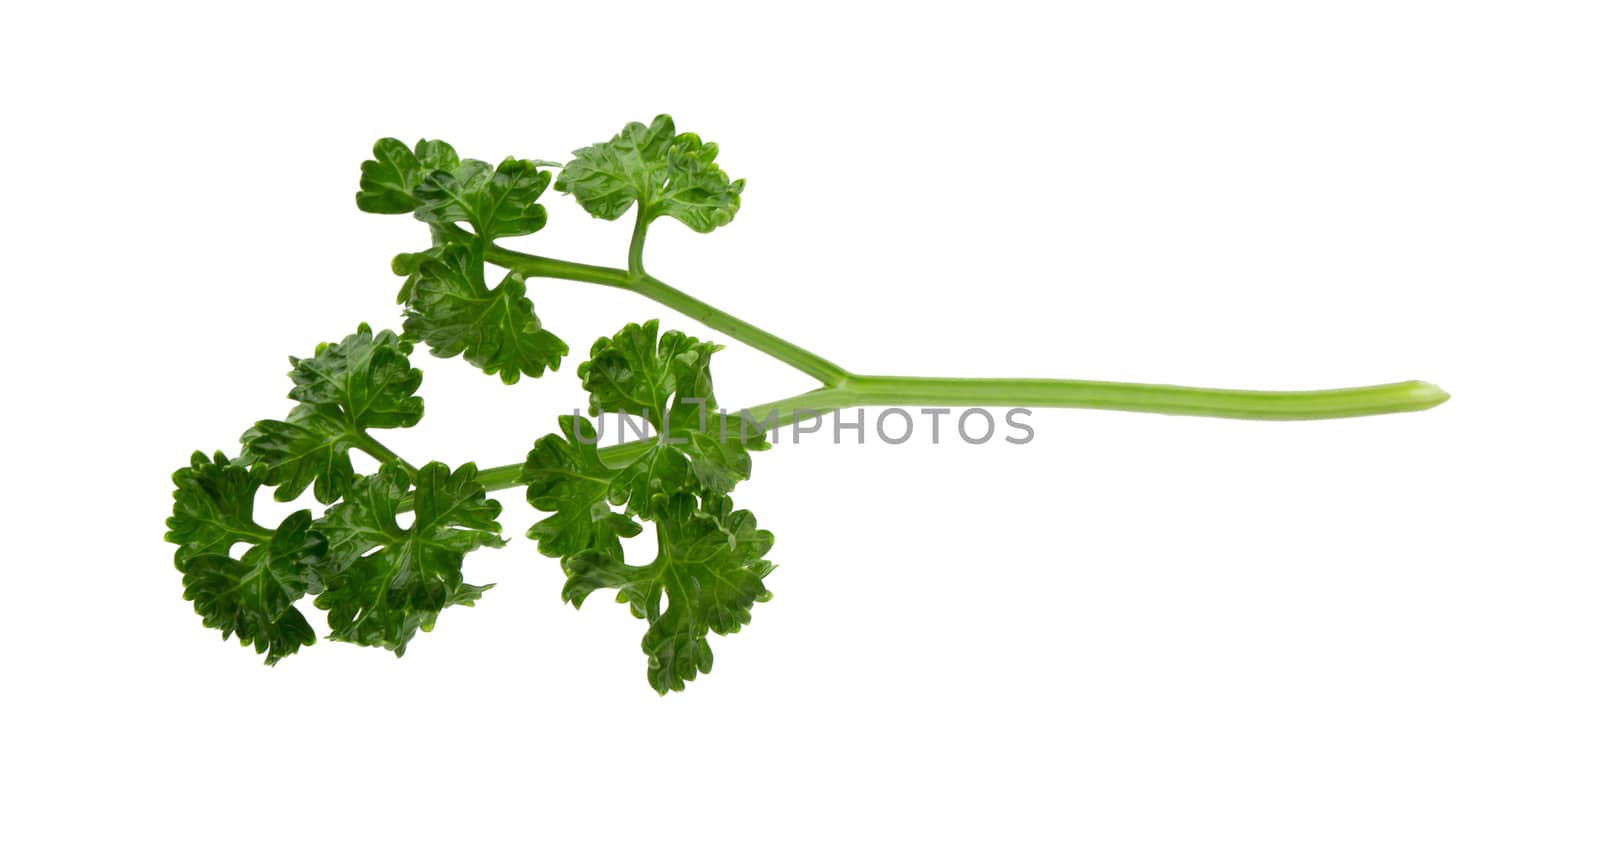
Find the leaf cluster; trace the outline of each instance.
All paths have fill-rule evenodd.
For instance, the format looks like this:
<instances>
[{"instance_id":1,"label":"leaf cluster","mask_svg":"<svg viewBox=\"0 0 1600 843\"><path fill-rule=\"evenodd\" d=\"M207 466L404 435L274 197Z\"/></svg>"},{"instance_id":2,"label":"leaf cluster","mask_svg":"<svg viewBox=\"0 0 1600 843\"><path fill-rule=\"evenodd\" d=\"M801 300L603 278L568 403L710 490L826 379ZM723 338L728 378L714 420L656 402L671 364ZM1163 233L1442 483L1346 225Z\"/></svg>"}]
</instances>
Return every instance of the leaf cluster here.
<instances>
[{"instance_id":1,"label":"leaf cluster","mask_svg":"<svg viewBox=\"0 0 1600 843\"><path fill-rule=\"evenodd\" d=\"M642 225L669 216L704 234L730 222L738 211L745 180L732 180L717 163L718 147L693 134L677 132L671 116L659 115L648 125L631 122L610 140L576 150L565 165L537 159L506 158L498 165L460 157L448 142L424 139L410 146L392 137L376 142L372 158L363 163L356 203L360 209L377 214L410 214L428 225L433 242L431 248L397 255L390 266L403 280L397 299L404 309L404 336L427 345L436 357L462 356L472 365L509 383L556 369L569 349L565 342L544 327L527 293L527 278L513 271L489 287L484 268L484 252L498 239L531 234L542 230L549 216L540 201L557 168L554 189L570 195L594 217L613 221L637 205Z\"/></svg>"},{"instance_id":2,"label":"leaf cluster","mask_svg":"<svg viewBox=\"0 0 1600 843\"><path fill-rule=\"evenodd\" d=\"M422 417L421 374L409 364L410 342L363 325L340 342L321 344L311 358L290 358L294 405L285 420L262 420L243 433L241 456L194 454L189 465L174 473L174 507L165 540L177 545L175 564L183 575L184 593L206 625L257 649L270 665L314 642L314 632L298 604L312 594L315 607L326 610L331 639L403 651L417 631L430 629L446 606L471 605L489 587L466 584L461 576L464 556L476 548L501 546L498 502L488 499L471 462L453 470L435 461L414 470L394 457L369 476L354 473L350 448L377 449L367 430L413 426ZM278 500L295 500L310 486L317 500L330 505L320 518L303 508L269 529L254 520L256 495L269 486ZM395 517L404 505L417 512L410 526L402 528Z\"/></svg>"},{"instance_id":3,"label":"leaf cluster","mask_svg":"<svg viewBox=\"0 0 1600 843\"><path fill-rule=\"evenodd\" d=\"M174 509L167 531L185 591L204 624L276 661L316 641L306 609L323 610L331 639L404 653L417 632L430 630L446 607L474 604L488 588L464 581L463 559L475 549L502 546L499 508L471 462L453 469L435 461L416 469L375 440L371 432L415 426L422 418L421 375L409 358L418 343L440 358L460 358L508 384L557 369L570 348L541 322L528 295L528 277L512 270L490 285L486 257L499 239L537 233L549 219L540 199L552 184L595 217L611 220L637 208L636 243L653 220L669 216L702 233L724 226L736 215L745 181L730 179L716 161L718 149L661 115L649 124L631 123L610 140L578 149L566 164L510 157L497 164L462 157L445 141L381 139L362 168L356 204L367 213L411 215L428 226L430 245L395 257L403 331L374 331L365 324L341 341L321 344L309 358L290 358L293 405L284 418L258 421L242 435L240 456L198 454L174 475ZM750 621L752 606L771 597L765 585L773 537L729 496L751 473L750 453L768 444L729 427L714 396L709 360L719 347L649 321L598 339L577 369L592 415L625 414L644 420L653 436L621 457L601 452L594 426L581 416L561 417L558 432L538 439L520 470L530 504L547 515L528 531L542 553L562 560L563 599L578 607L596 591L608 589L647 625L642 641L650 686L664 695L713 668L709 634L729 635ZM295 501L309 490L324 512L300 509L270 529L254 520L255 497L268 487L279 501ZM628 564L623 540L639 535L647 522L656 525L656 552L647 564ZM377 457L381 467L364 476L354 469L352 449Z\"/></svg>"},{"instance_id":4,"label":"leaf cluster","mask_svg":"<svg viewBox=\"0 0 1600 843\"><path fill-rule=\"evenodd\" d=\"M616 589L616 599L649 624L641 644L648 658L647 679L659 693L680 689L714 663L707 634L729 635L750 621L752 605L771 598L763 582L774 566L764 558L774 539L747 510L734 510L729 492L750 474L750 452L768 445L760 436L749 440L724 424L713 394L709 360L718 347L674 331L659 334L654 322L627 325L613 337L599 339L579 371L594 415L610 412L642 416L655 434L623 464L608 464L599 453L597 429L585 418L567 415L560 419L561 432L541 438L527 457L522 476L531 506L551 514L528 530L544 555L560 558L567 577L562 598L578 607L596 590ZM621 540L640 534L643 520L656 524L656 557L646 565L628 565Z\"/></svg>"}]
</instances>

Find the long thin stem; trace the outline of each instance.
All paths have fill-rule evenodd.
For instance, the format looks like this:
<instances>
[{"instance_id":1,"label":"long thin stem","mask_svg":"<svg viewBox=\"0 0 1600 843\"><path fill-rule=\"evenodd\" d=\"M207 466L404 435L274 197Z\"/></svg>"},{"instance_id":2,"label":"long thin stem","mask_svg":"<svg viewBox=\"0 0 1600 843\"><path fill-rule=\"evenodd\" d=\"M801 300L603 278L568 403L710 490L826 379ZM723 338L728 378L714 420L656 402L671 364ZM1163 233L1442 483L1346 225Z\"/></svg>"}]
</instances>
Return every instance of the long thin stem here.
<instances>
[{"instance_id":1,"label":"long thin stem","mask_svg":"<svg viewBox=\"0 0 1600 843\"><path fill-rule=\"evenodd\" d=\"M729 416L728 435L753 438L832 410L869 406L1048 407L1104 409L1161 414L1259 420L1319 420L1426 410L1448 400L1449 394L1434 384L1416 381L1352 388L1286 392L1209 389L1177 386L1072 380L1022 379L982 379L852 376L843 385L818 389L752 407ZM485 468L478 477L489 492L519 486L522 463ZM598 449L603 463L623 467L652 446L650 439L618 444Z\"/></svg>"},{"instance_id":2,"label":"long thin stem","mask_svg":"<svg viewBox=\"0 0 1600 843\"><path fill-rule=\"evenodd\" d=\"M756 349L816 379L825 385L836 385L850 376L846 370L820 356L691 296L649 275L636 278L629 289Z\"/></svg>"},{"instance_id":3,"label":"long thin stem","mask_svg":"<svg viewBox=\"0 0 1600 843\"><path fill-rule=\"evenodd\" d=\"M1436 385L1416 380L1381 385L1306 391L1260 391L1079 380L851 376L841 387L849 406L996 406L1080 408L1256 420L1308 420L1341 418L1426 410L1446 401L1450 396Z\"/></svg>"},{"instance_id":4,"label":"long thin stem","mask_svg":"<svg viewBox=\"0 0 1600 843\"><path fill-rule=\"evenodd\" d=\"M545 277L576 281L610 287L629 288L630 276L626 270L567 261L522 253L490 243L484 249L485 259L494 264L528 277Z\"/></svg>"},{"instance_id":5,"label":"long thin stem","mask_svg":"<svg viewBox=\"0 0 1600 843\"><path fill-rule=\"evenodd\" d=\"M485 260L528 277L550 277L630 290L659 303L795 368L827 385L839 384L849 375L845 369L809 351L681 291L640 270L637 274L619 268L603 267L558 260L522 253L492 244L484 249Z\"/></svg>"},{"instance_id":6,"label":"long thin stem","mask_svg":"<svg viewBox=\"0 0 1600 843\"><path fill-rule=\"evenodd\" d=\"M1450 395L1432 383L1411 381L1363 387L1302 391L1261 391L1061 379L951 378L857 375L805 349L678 290L644 271L642 251L650 221L641 210L635 221L627 269L588 265L525 254L490 243L483 248L486 260L526 276L558 278L630 290L746 344L819 380L821 388L741 411L741 436L759 436L827 411L866 406L937 407L1062 407L1255 420L1314 420L1421 411L1447 401ZM478 479L490 492L520 485L521 463L482 469ZM609 465L624 466L651 446L647 440L600 448L601 459ZM465 232L445 232L445 237L464 236Z\"/></svg>"},{"instance_id":7,"label":"long thin stem","mask_svg":"<svg viewBox=\"0 0 1600 843\"><path fill-rule=\"evenodd\" d=\"M480 470L477 479L489 491L500 490L522 485L519 478L523 468L523 463L514 463Z\"/></svg>"},{"instance_id":8,"label":"long thin stem","mask_svg":"<svg viewBox=\"0 0 1600 843\"><path fill-rule=\"evenodd\" d=\"M485 251L488 260L527 275L567 279L631 290L784 362L842 393L829 397L850 403L806 408L820 410L859 406L1016 406L1084 408L1245 419L1288 420L1338 418L1424 410L1447 400L1448 395L1434 385L1418 381L1341 389L1273 392L1074 380L1026 379L966 379L856 375L811 352L687 294L647 273L560 261L516 252L492 245Z\"/></svg>"},{"instance_id":9,"label":"long thin stem","mask_svg":"<svg viewBox=\"0 0 1600 843\"><path fill-rule=\"evenodd\" d=\"M842 385L822 388L743 410L737 415L764 432L822 413L845 408L880 406L911 407L1063 407L1254 420L1318 420L1421 411L1447 401L1449 394L1431 382L1411 381L1363 387L1302 391L1266 391L1215 389L1164 385L1075 380L850 376Z\"/></svg>"},{"instance_id":10,"label":"long thin stem","mask_svg":"<svg viewBox=\"0 0 1600 843\"><path fill-rule=\"evenodd\" d=\"M376 459L381 463L397 463L405 469L412 477L416 477L416 468L393 451L381 443L364 430L359 430L353 434L351 444Z\"/></svg>"}]
</instances>

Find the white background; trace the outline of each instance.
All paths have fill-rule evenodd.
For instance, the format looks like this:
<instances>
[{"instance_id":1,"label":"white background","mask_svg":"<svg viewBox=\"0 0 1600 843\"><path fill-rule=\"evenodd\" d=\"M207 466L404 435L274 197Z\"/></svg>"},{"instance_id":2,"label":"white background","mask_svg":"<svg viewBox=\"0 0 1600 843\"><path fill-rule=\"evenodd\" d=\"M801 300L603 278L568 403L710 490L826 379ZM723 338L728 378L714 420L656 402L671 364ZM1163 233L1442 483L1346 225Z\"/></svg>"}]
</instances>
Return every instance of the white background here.
<instances>
[{"instance_id":1,"label":"white background","mask_svg":"<svg viewBox=\"0 0 1600 843\"><path fill-rule=\"evenodd\" d=\"M1596 573L1595 310L1600 212L1599 30L1588 3L841 4L401 4L54 4L3 13L6 305L5 611L0 613L0 835L12 840L581 839L1582 840L1600 839L1600 573ZM860 372L1080 377L1252 388L1314 388L1426 378L1456 397L1428 414L1285 425L1061 410L1037 412L1032 445L779 446L737 496L778 536L772 601L740 635L715 641L716 670L665 700L645 685L640 622L600 597L579 614L559 602L559 568L519 535L535 518L516 492L501 492L510 547L469 557L468 580L500 583L477 608L452 610L402 658L325 641L273 669L198 623L161 539L174 468L288 408L285 358L370 323L398 327L389 256L424 243L421 224L354 209L358 165L378 136L443 137L473 157L557 157L662 111L722 146L724 166L750 182L736 223L705 237L662 220L648 249L655 274ZM571 369L515 387L419 352L429 413L420 427L382 437L413 460L514 462L582 395ZM628 293L536 280L538 311L577 351L631 319L698 327ZM618 264L629 233L551 192L549 227L519 246L556 257ZM806 388L804 378L737 346L717 361L724 404L754 404Z\"/></svg>"}]
</instances>

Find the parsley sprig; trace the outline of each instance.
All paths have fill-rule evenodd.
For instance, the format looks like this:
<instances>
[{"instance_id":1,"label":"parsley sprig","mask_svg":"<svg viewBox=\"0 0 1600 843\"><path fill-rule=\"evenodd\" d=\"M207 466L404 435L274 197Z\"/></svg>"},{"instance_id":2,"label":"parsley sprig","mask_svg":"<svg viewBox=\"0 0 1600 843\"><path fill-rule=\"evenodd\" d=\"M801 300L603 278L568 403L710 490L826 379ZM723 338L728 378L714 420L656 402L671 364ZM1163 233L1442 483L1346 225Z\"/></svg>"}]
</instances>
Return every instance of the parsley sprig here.
<instances>
[{"instance_id":1,"label":"parsley sprig","mask_svg":"<svg viewBox=\"0 0 1600 843\"><path fill-rule=\"evenodd\" d=\"M432 630L445 608L474 605L491 586L466 583L463 566L469 552L506 545L491 492L520 486L543 517L527 533L542 554L559 560L566 577L561 596L576 607L604 589L647 624L641 640L650 687L665 695L713 668L710 634L730 635L751 621L753 605L770 599L772 534L732 501L769 432L814 412L862 406L1010 406L1087 408L1245 419L1322 419L1425 410L1449 398L1438 386L1418 381L1334 390L1267 392L1076 380L914 377L859 374L683 292L646 271L644 253L650 227L666 217L706 234L734 220L746 185L722 170L717 148L663 115L576 151L566 163L508 157L496 164L463 157L444 141L380 139L362 168L356 206L374 214L409 214L427 226L428 245L394 257L402 333L359 325L355 332L290 362L292 408L284 419L261 420L242 433L239 456L198 453L174 475L173 514L167 523L185 595L206 625L255 649L270 665L316 641L307 608L323 610L330 639L404 653L419 631ZM604 448L588 419L563 415L520 462L486 468L408 462L373 433L416 425L423 417L422 374L411 360L417 343L439 358L459 358L508 384L557 370L571 349L537 314L526 283L533 278L562 279L631 291L816 379L817 388L727 416L714 394L710 362L720 346L647 321L598 339L576 369L593 415L616 412L642 420L651 436ZM541 232L549 219L541 200L552 185L600 220L634 219L624 267L595 266L514 250L500 241ZM279 501L298 501L308 489L324 511L298 510L270 528L255 520L255 495L267 487ZM647 522L655 527L656 549L649 561L625 559L625 540L640 535ZM372 474L356 474L350 451L371 455L380 465Z\"/></svg>"}]
</instances>

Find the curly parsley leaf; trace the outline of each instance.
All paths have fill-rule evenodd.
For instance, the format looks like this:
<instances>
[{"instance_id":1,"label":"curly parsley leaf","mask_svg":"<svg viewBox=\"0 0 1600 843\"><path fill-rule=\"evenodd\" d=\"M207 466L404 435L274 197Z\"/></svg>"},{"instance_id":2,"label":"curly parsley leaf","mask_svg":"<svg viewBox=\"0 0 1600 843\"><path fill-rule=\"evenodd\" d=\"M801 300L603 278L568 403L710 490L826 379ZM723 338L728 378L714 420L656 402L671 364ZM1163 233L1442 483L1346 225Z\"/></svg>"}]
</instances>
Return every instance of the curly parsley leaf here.
<instances>
[{"instance_id":1,"label":"curly parsley leaf","mask_svg":"<svg viewBox=\"0 0 1600 843\"><path fill-rule=\"evenodd\" d=\"M660 335L657 323L629 324L615 335L595 342L591 358L579 367L594 412L625 412L645 417L659 432L626 466L608 466L599 456L597 431L585 418L562 416L561 434L542 437L529 454L521 475L531 505L551 514L528 530L545 555L560 557L568 577L562 596L577 607L597 589L614 589L635 615L651 622L642 646L650 658L649 682L659 693L683 689L684 684L712 667L708 633L730 634L749 622L751 606L770 597L762 581L773 566L763 558L772 545L772 534L758 529L749 511L734 511L727 493L750 473L749 451L768 445L762 437L745 443L737 431L722 431L708 361L718 347L672 331ZM626 564L620 539L640 533L638 517L657 524L658 555L652 564L640 567Z\"/></svg>"},{"instance_id":2,"label":"curly parsley leaf","mask_svg":"<svg viewBox=\"0 0 1600 843\"><path fill-rule=\"evenodd\" d=\"M266 484L275 486L274 497L281 501L295 500L310 485L318 502L331 503L347 493L355 474L349 455L352 433L338 416L311 405L297 405L283 421L262 419L241 436L243 459L259 467Z\"/></svg>"},{"instance_id":3,"label":"curly parsley leaf","mask_svg":"<svg viewBox=\"0 0 1600 843\"><path fill-rule=\"evenodd\" d=\"M414 194L427 175L436 170L454 170L460 162L453 148L443 141L419 140L413 150L395 138L384 138L376 142L373 149L374 158L362 163L360 189L356 196L356 203L361 210L372 213L391 214L412 213L419 206Z\"/></svg>"},{"instance_id":4,"label":"curly parsley leaf","mask_svg":"<svg viewBox=\"0 0 1600 843\"><path fill-rule=\"evenodd\" d=\"M667 154L667 179L663 190L655 197L654 204L660 214L673 217L698 233L707 233L732 221L739 208L744 179L731 180L715 162L718 152L717 144L704 142L692 132L677 135Z\"/></svg>"},{"instance_id":5,"label":"curly parsley leaf","mask_svg":"<svg viewBox=\"0 0 1600 843\"><path fill-rule=\"evenodd\" d=\"M391 269L394 274L405 279L397 295L396 303L403 305L409 304L414 289L421 277L421 270L427 263L438 259L444 252L444 245L437 245L429 249L418 252L397 254L391 261Z\"/></svg>"},{"instance_id":6,"label":"curly parsley leaf","mask_svg":"<svg viewBox=\"0 0 1600 843\"><path fill-rule=\"evenodd\" d=\"M764 558L774 544L771 532L758 529L753 515L746 510L732 511L728 498L716 495L697 505L695 498L685 494L655 497L650 509L650 519L657 524L658 556L648 566L628 566L620 558L595 550L584 551L563 561L568 576L562 598L578 606L597 589L617 589L619 602L627 602L634 614L650 623L641 645L648 658L648 683L659 693L684 690L685 683L712 669L713 655L707 639L710 632L728 636L750 622L752 606L772 598L763 580L776 567Z\"/></svg>"},{"instance_id":7,"label":"curly parsley leaf","mask_svg":"<svg viewBox=\"0 0 1600 843\"><path fill-rule=\"evenodd\" d=\"M306 404L325 407L344 416L355 426L363 428L401 428L416 425L423 413L423 400L415 395L423 375L408 360L412 344L387 329L376 334L363 322L355 332L336 343L321 343L312 359L291 358L290 378L295 384L288 397Z\"/></svg>"},{"instance_id":8,"label":"curly parsley leaf","mask_svg":"<svg viewBox=\"0 0 1600 843\"><path fill-rule=\"evenodd\" d=\"M382 646L401 656L417 630L430 631L441 610L454 605L472 605L490 586L475 586L463 582L462 566L465 554L479 548L504 546L497 520L500 504L487 498L474 465L467 463L454 471L437 461L419 468L414 489L405 468L391 462L374 474L357 478L345 500L330 507L315 528L328 539L326 588L316 599L317 607L327 610L332 639L370 646ZM409 491L415 509L411 526L401 528L396 517Z\"/></svg>"},{"instance_id":9,"label":"curly parsley leaf","mask_svg":"<svg viewBox=\"0 0 1600 843\"><path fill-rule=\"evenodd\" d=\"M221 630L224 640L235 635L243 645L253 645L257 653L265 653L267 665L314 643L315 635L305 617L293 604L315 588L326 545L323 537L312 531L310 511L302 510L290 515L269 537L253 537L255 543L237 559L225 552L203 552L189 558L183 573L184 597L193 603L205 626Z\"/></svg>"},{"instance_id":10,"label":"curly parsley leaf","mask_svg":"<svg viewBox=\"0 0 1600 843\"><path fill-rule=\"evenodd\" d=\"M552 180L549 172L540 168L553 166L552 162L508 157L497 166L475 159L461 159L450 145L442 141L420 140L413 150L395 138L384 138L375 143L372 159L364 162L356 203L362 211L386 214L414 213L418 219L436 225L466 222L481 236L489 239L527 234L541 230L547 219L547 211L537 201Z\"/></svg>"},{"instance_id":11,"label":"curly parsley leaf","mask_svg":"<svg viewBox=\"0 0 1600 843\"><path fill-rule=\"evenodd\" d=\"M637 535L643 529L632 518L612 510L607 503L609 489L616 472L603 464L597 450L598 435L587 419L564 414L558 421L562 433L543 436L529 454L520 479L527 487L527 499L535 509L555 514L534 524L528 531L528 537L537 540L541 553L554 557L567 557L586 550L595 551L620 560L622 556L621 539Z\"/></svg>"},{"instance_id":12,"label":"curly parsley leaf","mask_svg":"<svg viewBox=\"0 0 1600 843\"><path fill-rule=\"evenodd\" d=\"M263 420L242 435L242 462L260 467L265 484L276 486L276 500L293 500L311 485L318 501L328 504L347 494L355 475L348 454L353 444L362 443L365 429L411 427L421 419L424 401L415 395L423 374L409 365L410 342L386 330L375 334L365 323L339 343L321 343L312 358L291 358L290 376L295 385L288 396L299 402L283 421Z\"/></svg>"},{"instance_id":13,"label":"curly parsley leaf","mask_svg":"<svg viewBox=\"0 0 1600 843\"><path fill-rule=\"evenodd\" d=\"M183 572L189 559L200 555L227 554L234 544L241 542L259 542L271 536L271 531L255 522L253 513L255 496L262 483L261 478L244 464L231 461L220 451L210 458L198 451L192 455L190 465L173 473L173 514L166 522L168 529L164 540L177 545L174 565Z\"/></svg>"},{"instance_id":14,"label":"curly parsley leaf","mask_svg":"<svg viewBox=\"0 0 1600 843\"><path fill-rule=\"evenodd\" d=\"M731 180L716 163L718 145L704 142L694 133L676 133L671 116L658 115L649 126L634 121L610 140L574 151L575 158L564 166L555 183L556 190L571 194L591 216L615 221L638 201L646 221L669 215L702 234L729 223L738 211L745 180Z\"/></svg>"},{"instance_id":15,"label":"curly parsley leaf","mask_svg":"<svg viewBox=\"0 0 1600 843\"><path fill-rule=\"evenodd\" d=\"M630 512L643 515L655 495L685 491L700 494L726 494L751 474L749 451L766 449L768 442L758 437L745 439L737 422L731 424L717 411L709 365L711 355L721 347L671 330L658 336L658 323L654 321L628 325L612 337L599 339L591 349L591 357L577 368L586 390L590 392L590 413L620 412L643 417L659 433L643 454L615 474L608 493L612 504L627 504Z\"/></svg>"},{"instance_id":16,"label":"curly parsley leaf","mask_svg":"<svg viewBox=\"0 0 1600 843\"><path fill-rule=\"evenodd\" d=\"M469 223L482 238L490 239L528 234L540 230L546 224L547 212L537 201L551 181L550 172L539 169L539 162L508 157L496 167L475 159L466 159L453 169L440 169L428 174L417 187L414 194L418 204L415 216L422 221L435 224Z\"/></svg>"},{"instance_id":17,"label":"curly parsley leaf","mask_svg":"<svg viewBox=\"0 0 1600 843\"><path fill-rule=\"evenodd\" d=\"M651 320L641 325L630 323L612 337L601 337L591 346L590 359L579 366L578 373L590 398L590 413L616 412L643 417L658 429L678 394L680 382L690 391L681 398L704 400L710 397L709 378L701 374L709 368L709 356L722 347L712 343L699 341L675 330L660 334L658 320Z\"/></svg>"},{"instance_id":18,"label":"curly parsley leaf","mask_svg":"<svg viewBox=\"0 0 1600 843\"><path fill-rule=\"evenodd\" d=\"M426 343L435 356L448 358L460 355L487 374L498 374L505 384L516 383L523 374L536 378L557 367L569 348L562 340L543 328L527 295L522 277L511 272L492 291L485 285L483 256L475 245L454 244L440 248L437 257L418 263L409 286L405 331Z\"/></svg>"}]
</instances>

